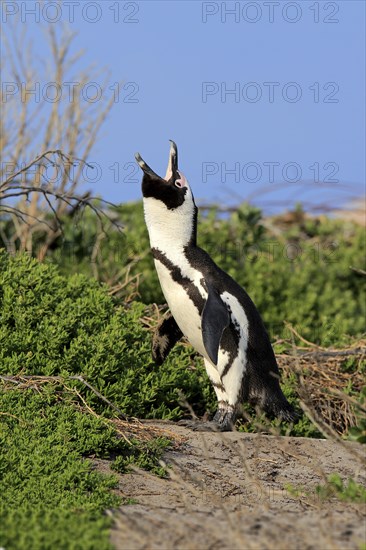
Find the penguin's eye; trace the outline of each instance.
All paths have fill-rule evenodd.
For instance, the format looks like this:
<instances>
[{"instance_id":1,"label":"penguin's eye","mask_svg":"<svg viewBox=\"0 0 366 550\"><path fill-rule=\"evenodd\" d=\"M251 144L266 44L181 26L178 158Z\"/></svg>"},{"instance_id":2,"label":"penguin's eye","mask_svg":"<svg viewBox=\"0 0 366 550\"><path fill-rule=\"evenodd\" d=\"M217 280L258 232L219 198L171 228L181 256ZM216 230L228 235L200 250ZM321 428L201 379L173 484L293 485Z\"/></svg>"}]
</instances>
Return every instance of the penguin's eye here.
<instances>
[{"instance_id":1,"label":"penguin's eye","mask_svg":"<svg viewBox=\"0 0 366 550\"><path fill-rule=\"evenodd\" d=\"M181 188L185 185L182 185L182 181L180 180L176 180L174 183L174 184L177 188Z\"/></svg>"}]
</instances>

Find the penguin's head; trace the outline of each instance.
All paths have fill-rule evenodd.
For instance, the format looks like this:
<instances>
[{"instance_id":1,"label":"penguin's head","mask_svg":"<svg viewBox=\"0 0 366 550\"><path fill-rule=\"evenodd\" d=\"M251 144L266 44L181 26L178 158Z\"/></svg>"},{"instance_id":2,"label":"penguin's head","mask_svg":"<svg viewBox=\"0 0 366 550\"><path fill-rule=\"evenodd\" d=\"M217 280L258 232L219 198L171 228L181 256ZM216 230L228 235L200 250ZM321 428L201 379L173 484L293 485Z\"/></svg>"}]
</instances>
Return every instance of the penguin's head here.
<instances>
[{"instance_id":1,"label":"penguin's head","mask_svg":"<svg viewBox=\"0 0 366 550\"><path fill-rule=\"evenodd\" d=\"M179 209L185 202L194 203L192 192L186 179L182 172L178 168L178 153L176 144L170 139L171 145L167 170L164 178L157 175L145 162L141 157L139 153L135 153L136 160L143 172L142 187L142 193L144 198L152 198L162 203L162 206L169 210Z\"/></svg>"},{"instance_id":2,"label":"penguin's head","mask_svg":"<svg viewBox=\"0 0 366 550\"><path fill-rule=\"evenodd\" d=\"M151 242L174 239L176 244L186 244L195 238L197 210L190 187L184 175L178 168L178 155L176 143L171 142L167 171L164 178L157 175L145 162L137 152L135 156L136 160L143 172L142 189L145 218L149 232Z\"/></svg>"}]
</instances>

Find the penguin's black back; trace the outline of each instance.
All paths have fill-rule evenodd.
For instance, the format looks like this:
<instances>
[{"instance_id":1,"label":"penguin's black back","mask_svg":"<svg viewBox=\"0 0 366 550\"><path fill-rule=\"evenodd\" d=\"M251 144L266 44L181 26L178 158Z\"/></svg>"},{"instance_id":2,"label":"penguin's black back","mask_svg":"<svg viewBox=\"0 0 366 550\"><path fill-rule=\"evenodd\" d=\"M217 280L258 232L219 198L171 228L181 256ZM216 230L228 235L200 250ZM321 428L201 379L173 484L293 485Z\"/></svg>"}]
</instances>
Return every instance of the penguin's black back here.
<instances>
[{"instance_id":1,"label":"penguin's black back","mask_svg":"<svg viewBox=\"0 0 366 550\"><path fill-rule=\"evenodd\" d=\"M279 380L280 376L277 363L269 337L261 317L255 305L244 289L229 275L219 267L203 249L194 245L188 245L185 249L185 255L191 266L201 272L206 283L214 287L220 294L227 292L236 298L244 310L248 321L248 331L247 366L242 389L242 398L252 404L257 405L268 414L281 417L286 420L292 421L295 417L293 409L284 396L280 387ZM223 340L228 340L228 345L236 345L235 330L223 335Z\"/></svg>"}]
</instances>

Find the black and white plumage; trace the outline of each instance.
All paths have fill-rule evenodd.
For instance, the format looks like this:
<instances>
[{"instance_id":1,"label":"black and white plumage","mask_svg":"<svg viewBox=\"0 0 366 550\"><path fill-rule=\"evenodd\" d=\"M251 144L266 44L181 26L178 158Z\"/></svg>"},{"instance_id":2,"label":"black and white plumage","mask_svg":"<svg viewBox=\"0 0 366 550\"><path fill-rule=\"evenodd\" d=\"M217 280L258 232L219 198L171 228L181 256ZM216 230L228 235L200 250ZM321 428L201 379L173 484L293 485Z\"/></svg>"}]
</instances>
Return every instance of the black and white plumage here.
<instances>
[{"instance_id":1,"label":"black and white plumage","mask_svg":"<svg viewBox=\"0 0 366 550\"><path fill-rule=\"evenodd\" d=\"M158 176L136 153L136 160L143 171L142 188L145 219L149 233L151 248L160 283L171 313L158 327L153 340L153 357L158 364L162 363L175 343L184 335L197 352L203 356L206 370L215 390L218 401L218 409L214 419L214 426L221 431L231 429L241 401L248 401L268 413L291 421L296 417L293 410L280 389L278 367L269 338L257 309L248 295L231 277L217 266L208 254L196 245L197 221L197 208L188 182L178 167L178 155L175 143L171 142L169 161L165 179Z\"/></svg>"}]
</instances>

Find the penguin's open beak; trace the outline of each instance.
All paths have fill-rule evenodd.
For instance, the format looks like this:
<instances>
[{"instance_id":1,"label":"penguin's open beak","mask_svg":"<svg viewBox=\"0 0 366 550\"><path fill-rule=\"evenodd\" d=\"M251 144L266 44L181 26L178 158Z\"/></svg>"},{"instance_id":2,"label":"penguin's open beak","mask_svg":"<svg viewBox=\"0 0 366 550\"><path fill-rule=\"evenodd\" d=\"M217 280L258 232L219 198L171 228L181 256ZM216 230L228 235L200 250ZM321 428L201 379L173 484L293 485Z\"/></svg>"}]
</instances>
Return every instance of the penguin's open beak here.
<instances>
[{"instance_id":1,"label":"penguin's open beak","mask_svg":"<svg viewBox=\"0 0 366 550\"><path fill-rule=\"evenodd\" d=\"M148 166L139 153L135 153L135 158L140 167L143 171L146 174L152 177L159 178L159 176Z\"/></svg>"},{"instance_id":2,"label":"penguin's open beak","mask_svg":"<svg viewBox=\"0 0 366 550\"><path fill-rule=\"evenodd\" d=\"M178 155L177 146L173 140L170 140L170 151L168 164L166 174L164 180L169 181L173 175L174 181L179 178L178 167Z\"/></svg>"},{"instance_id":3,"label":"penguin's open beak","mask_svg":"<svg viewBox=\"0 0 366 550\"><path fill-rule=\"evenodd\" d=\"M178 154L177 147L174 141L170 140L170 149L168 165L166 173L164 180L168 182L173 176L174 182L181 177L178 171ZM135 157L137 162L145 174L151 177L161 179L146 163L142 158L140 154L136 152Z\"/></svg>"}]
</instances>

